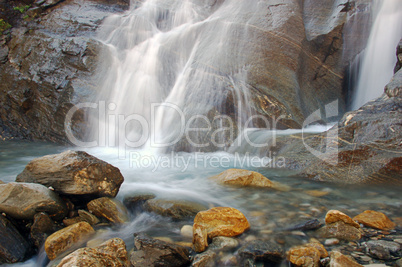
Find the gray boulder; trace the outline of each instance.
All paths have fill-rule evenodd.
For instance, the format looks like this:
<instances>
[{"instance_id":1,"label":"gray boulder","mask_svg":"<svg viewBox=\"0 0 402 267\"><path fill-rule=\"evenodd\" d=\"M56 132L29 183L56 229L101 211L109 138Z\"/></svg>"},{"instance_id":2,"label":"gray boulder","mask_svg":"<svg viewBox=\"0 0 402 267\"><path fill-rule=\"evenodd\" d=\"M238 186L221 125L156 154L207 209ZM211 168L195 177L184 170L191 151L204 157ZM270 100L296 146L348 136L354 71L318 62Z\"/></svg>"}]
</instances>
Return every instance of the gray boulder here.
<instances>
[{"instance_id":1,"label":"gray boulder","mask_svg":"<svg viewBox=\"0 0 402 267\"><path fill-rule=\"evenodd\" d=\"M56 193L42 185L29 183L15 183L11 183L0 185L0 212L4 212L11 217L17 219L23 219L32 220L37 212L46 212L52 218L59 220L63 219L67 213L67 209L65 204L61 198Z\"/></svg>"},{"instance_id":2,"label":"gray boulder","mask_svg":"<svg viewBox=\"0 0 402 267\"><path fill-rule=\"evenodd\" d=\"M124 179L119 170L119 169L99 159L81 151L66 151L60 154L50 155L35 159L28 163L23 172L18 175L16 181L21 182L37 183L54 188L55 191L61 194L96 198L97 197L115 197Z\"/></svg>"}]
</instances>

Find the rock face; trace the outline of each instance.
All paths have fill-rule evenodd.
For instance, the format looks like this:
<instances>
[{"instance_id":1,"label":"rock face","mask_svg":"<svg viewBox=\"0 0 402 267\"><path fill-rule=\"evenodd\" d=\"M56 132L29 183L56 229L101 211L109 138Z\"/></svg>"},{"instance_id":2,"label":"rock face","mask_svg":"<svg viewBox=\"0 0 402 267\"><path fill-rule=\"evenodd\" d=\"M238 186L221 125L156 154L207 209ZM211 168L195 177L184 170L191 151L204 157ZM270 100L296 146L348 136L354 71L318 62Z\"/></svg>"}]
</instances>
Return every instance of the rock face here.
<instances>
[{"instance_id":1,"label":"rock face","mask_svg":"<svg viewBox=\"0 0 402 267\"><path fill-rule=\"evenodd\" d=\"M126 223L129 219L128 213L126 209L122 203L115 199L104 197L97 199L93 200L87 204L88 210L95 215L99 217L103 217L114 223Z\"/></svg>"},{"instance_id":2,"label":"rock face","mask_svg":"<svg viewBox=\"0 0 402 267\"><path fill-rule=\"evenodd\" d=\"M135 234L134 243L134 250L130 256L130 260L131 264L135 267L146 266L185 266L190 263L189 252L185 247L179 246L174 244L170 244L166 242L159 240L153 239L145 234L141 233Z\"/></svg>"},{"instance_id":3,"label":"rock face","mask_svg":"<svg viewBox=\"0 0 402 267\"><path fill-rule=\"evenodd\" d=\"M114 238L107 241L96 247L92 248L83 248L79 249L65 257L62 260L57 266L60 267L83 267L87 266L100 267L109 266L120 267L124 267L128 266L128 260L126 248L124 241L118 238Z\"/></svg>"},{"instance_id":4,"label":"rock face","mask_svg":"<svg viewBox=\"0 0 402 267\"><path fill-rule=\"evenodd\" d=\"M172 218L176 220L180 220L190 218L195 216L199 212L208 209L205 206L198 203L185 201L166 200L158 199L152 199L145 202L144 207L147 211L156 213L163 216L167 216Z\"/></svg>"},{"instance_id":5,"label":"rock face","mask_svg":"<svg viewBox=\"0 0 402 267\"><path fill-rule=\"evenodd\" d=\"M196 216L194 220L193 231L193 241L194 247L196 252L201 252L205 250L208 245L207 239L210 238L211 239L218 236L223 236L230 237L239 235L250 228L250 224L244 215L239 211L233 208L225 207L218 207L205 211L199 212Z\"/></svg>"},{"instance_id":6,"label":"rock face","mask_svg":"<svg viewBox=\"0 0 402 267\"><path fill-rule=\"evenodd\" d=\"M400 148L400 141L402 137L401 119L402 111L402 69L394 75L393 80L386 86L385 93L379 98L366 104L358 110L346 113L338 124L325 133L310 135L298 136L277 142L278 155L286 159L286 168L300 170L298 175L316 180L352 184L393 184L398 186L402 185L402 178ZM311 151L315 152L314 156Z\"/></svg>"},{"instance_id":7,"label":"rock face","mask_svg":"<svg viewBox=\"0 0 402 267\"><path fill-rule=\"evenodd\" d=\"M227 73L233 73L247 69L247 79L245 85L251 92L251 108L255 114L276 119L283 115L278 124L280 128L300 126L306 115L336 98L343 99L342 88L345 67L350 59L360 51L349 52L346 62L342 61L342 29L348 17L357 18L368 9L364 6L354 9L342 9L343 1L324 1L314 0L305 2L280 0L275 2L261 2L257 4L243 3L239 2L237 10L241 10L241 14L236 14L237 23L232 23L230 31L240 33L229 37L220 55L213 57L203 51L196 55L198 62L208 62L210 72L215 69L220 71L211 73L217 76L222 93L223 102L211 107L209 114L226 114L236 121L234 109L239 108L236 97L231 90L232 83L227 77ZM1 125L10 135L33 139L42 139L65 142L66 138L63 125L65 116L71 106L88 99L94 83L88 78L93 74L100 44L91 38L105 16L113 12L120 12L128 3L111 1L76 1L58 3L62 1L45 1L53 4L44 4L40 1L26 12L31 16L28 20L12 30L6 42L2 44L4 48L1 58L2 85L0 89ZM79 124L83 123L82 113L76 115L73 122L79 130ZM211 2L211 10L218 11L223 2ZM229 57L237 60L238 64L226 64ZM358 0L356 6L364 4L369 1ZM220 43L210 45L215 51ZM202 35L199 39L208 42ZM231 22L233 16L226 19ZM206 27L213 27L205 22ZM182 148L187 151L186 144Z\"/></svg>"},{"instance_id":8,"label":"rock face","mask_svg":"<svg viewBox=\"0 0 402 267\"><path fill-rule=\"evenodd\" d=\"M263 187L269 188L273 186L272 182L261 174L253 171L244 170L240 169L229 169L217 175L209 178L215 180L219 183L227 185L240 186Z\"/></svg>"},{"instance_id":9,"label":"rock face","mask_svg":"<svg viewBox=\"0 0 402 267\"><path fill-rule=\"evenodd\" d=\"M54 219L58 220L64 218L68 212L65 204L61 198L54 192L42 185L29 183L9 183L7 184L0 185L0 212L3 212L16 219L24 219L33 220L36 213L45 212Z\"/></svg>"},{"instance_id":10,"label":"rock face","mask_svg":"<svg viewBox=\"0 0 402 267\"><path fill-rule=\"evenodd\" d=\"M35 159L28 163L23 172L18 175L16 181L23 182L37 183L54 188L56 192L67 195L82 196L95 198L105 196L112 197L116 196L120 187L124 180L118 168L115 167L82 151L66 151L60 154L50 155Z\"/></svg>"},{"instance_id":11,"label":"rock face","mask_svg":"<svg viewBox=\"0 0 402 267\"><path fill-rule=\"evenodd\" d=\"M84 222L80 222L75 224L74 224L56 232L51 235L46 239L45 244L45 250L48 257L51 260L55 259L57 256L81 242L90 235L94 233L94 229L88 223Z\"/></svg>"},{"instance_id":12,"label":"rock face","mask_svg":"<svg viewBox=\"0 0 402 267\"><path fill-rule=\"evenodd\" d=\"M368 227L369 227L382 230L390 230L394 229L396 225L384 214L383 213L369 210L368 210L352 218L356 221Z\"/></svg>"},{"instance_id":13,"label":"rock face","mask_svg":"<svg viewBox=\"0 0 402 267\"><path fill-rule=\"evenodd\" d=\"M9 263L13 263L20 262L24 260L27 252L29 250L29 246L28 242L24 239L15 227L4 216L0 215L0 264Z\"/></svg>"},{"instance_id":14,"label":"rock face","mask_svg":"<svg viewBox=\"0 0 402 267\"><path fill-rule=\"evenodd\" d=\"M59 142L67 142L66 134L64 130L64 120L69 109L75 104L87 101L92 91L93 83L90 78L95 69L98 52L101 46L93 37L98 26L107 15L121 11L129 5L123 1L67 1L29 1L23 1L32 7L23 14L17 11L13 10L13 6L19 6L21 2L15 1L7 1L1 5L10 5L8 9L2 18L9 21L14 27L1 38L2 62L0 66L0 78L1 82L0 91L0 136L7 137L17 137L36 140L41 139ZM82 114L78 111L72 122L73 130L80 136L80 126L83 122ZM19 22L15 21L19 17Z\"/></svg>"}]
</instances>

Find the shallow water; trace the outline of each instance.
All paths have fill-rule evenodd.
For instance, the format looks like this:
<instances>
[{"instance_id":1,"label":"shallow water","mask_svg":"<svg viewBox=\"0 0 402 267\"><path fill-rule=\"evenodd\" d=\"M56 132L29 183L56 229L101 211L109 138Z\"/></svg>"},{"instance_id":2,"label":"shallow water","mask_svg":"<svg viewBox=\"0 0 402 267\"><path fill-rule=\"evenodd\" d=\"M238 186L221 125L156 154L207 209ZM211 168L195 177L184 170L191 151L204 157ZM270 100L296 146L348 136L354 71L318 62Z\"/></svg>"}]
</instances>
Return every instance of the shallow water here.
<instances>
[{"instance_id":1,"label":"shallow water","mask_svg":"<svg viewBox=\"0 0 402 267\"><path fill-rule=\"evenodd\" d=\"M203 154L192 153L162 154L154 154L143 151L128 151L126 159L119 159L117 150L100 148L86 150L91 154L116 166L120 169L125 179L118 196L121 201L125 196L140 193L153 193L159 198L195 201L210 206L228 206L236 208L243 212L251 223L251 230L239 237L241 241L252 235L262 239L283 238L286 247L301 243L306 240L306 236L296 234L284 235L283 229L313 218L323 219L327 211L331 209L338 209L353 217L366 209L370 209L383 212L391 218L402 217L401 207L402 201L399 188L372 187L366 186L345 186L312 181L296 177L291 171L263 167L270 162L267 158L260 158L222 152ZM133 247L133 236L135 232L145 231L155 237L168 237L175 241L192 242L180 235L180 228L186 224L192 225L192 221L174 222L167 218L144 212L132 216L130 223L118 229L110 229L106 231L101 231L97 238L104 239L119 237L125 240L129 249ZM26 164L33 158L49 154L58 153L72 148L43 143L14 142L0 143L0 179L6 182L14 181L17 174L21 172ZM290 191L280 191L269 189L235 188L220 186L207 178L219 173L228 168L243 168L257 171L274 181L290 186ZM47 264L43 254L38 259L34 259L20 266L39 266ZM316 190L328 193L324 196L318 197L310 196L308 190Z\"/></svg>"}]
</instances>

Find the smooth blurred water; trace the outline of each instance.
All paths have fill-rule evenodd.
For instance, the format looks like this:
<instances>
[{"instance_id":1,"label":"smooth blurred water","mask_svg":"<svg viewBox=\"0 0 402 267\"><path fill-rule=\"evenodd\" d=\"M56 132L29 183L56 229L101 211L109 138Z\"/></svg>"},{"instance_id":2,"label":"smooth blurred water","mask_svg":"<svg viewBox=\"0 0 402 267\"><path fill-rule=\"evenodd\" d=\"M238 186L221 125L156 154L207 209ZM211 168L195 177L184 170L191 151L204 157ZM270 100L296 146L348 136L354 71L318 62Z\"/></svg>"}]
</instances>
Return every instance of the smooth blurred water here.
<instances>
[{"instance_id":1,"label":"smooth blurred water","mask_svg":"<svg viewBox=\"0 0 402 267\"><path fill-rule=\"evenodd\" d=\"M360 67L356 90L353 97L353 109L357 109L369 101L375 99L383 94L385 85L389 82L393 75L393 71L396 63L396 48L402 37L402 0L374 0L372 5L375 20L372 27L367 45L365 49L360 56Z\"/></svg>"}]
</instances>

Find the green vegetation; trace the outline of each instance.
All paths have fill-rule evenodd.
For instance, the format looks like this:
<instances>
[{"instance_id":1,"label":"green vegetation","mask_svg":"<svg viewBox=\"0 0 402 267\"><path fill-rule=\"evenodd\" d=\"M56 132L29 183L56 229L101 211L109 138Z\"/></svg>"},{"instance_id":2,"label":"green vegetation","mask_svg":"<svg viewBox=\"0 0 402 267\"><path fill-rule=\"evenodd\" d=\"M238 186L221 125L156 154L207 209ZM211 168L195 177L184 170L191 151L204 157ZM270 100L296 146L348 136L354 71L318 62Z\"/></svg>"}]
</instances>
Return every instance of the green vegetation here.
<instances>
[{"instance_id":1,"label":"green vegetation","mask_svg":"<svg viewBox=\"0 0 402 267\"><path fill-rule=\"evenodd\" d=\"M24 13L30 8L30 5L26 5L24 6L17 6L13 8L14 10L18 11L23 14Z\"/></svg>"},{"instance_id":2,"label":"green vegetation","mask_svg":"<svg viewBox=\"0 0 402 267\"><path fill-rule=\"evenodd\" d=\"M6 30L12 27L10 24L2 19L0 19L0 33L2 33Z\"/></svg>"}]
</instances>

